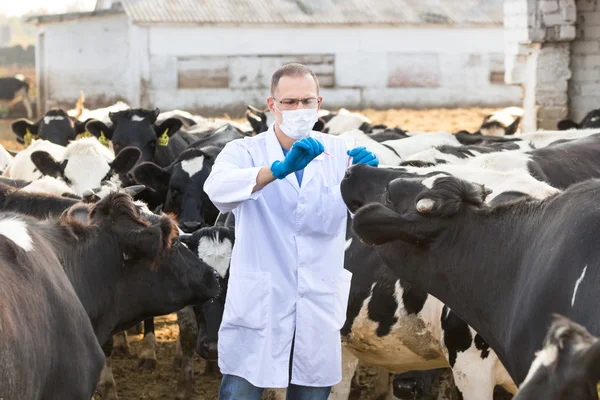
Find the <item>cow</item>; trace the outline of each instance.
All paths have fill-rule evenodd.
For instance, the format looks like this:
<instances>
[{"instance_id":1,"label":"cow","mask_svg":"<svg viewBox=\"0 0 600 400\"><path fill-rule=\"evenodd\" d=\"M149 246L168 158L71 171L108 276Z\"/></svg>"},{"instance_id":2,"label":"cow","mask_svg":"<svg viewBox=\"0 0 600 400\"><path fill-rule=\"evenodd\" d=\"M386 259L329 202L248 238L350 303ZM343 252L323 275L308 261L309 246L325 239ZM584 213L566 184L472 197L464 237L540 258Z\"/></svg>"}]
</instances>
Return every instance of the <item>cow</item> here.
<instances>
[{"instance_id":1,"label":"cow","mask_svg":"<svg viewBox=\"0 0 600 400\"><path fill-rule=\"evenodd\" d=\"M0 291L3 300L0 315L2 326L0 330L0 355L3 365L0 371L0 398L31 400L42 398L67 398L90 399L94 393L104 360L104 355L95 335L91 322L75 291L63 270L61 256L54 248L54 237L48 236L53 230L31 218L11 213L1 213L0 218Z\"/></svg>"},{"instance_id":2,"label":"cow","mask_svg":"<svg viewBox=\"0 0 600 400\"><path fill-rule=\"evenodd\" d=\"M12 131L16 136L16 140L27 148L31 143L33 139L38 139L47 140L61 146L66 146L71 141L76 140L77 136L86 131L86 123L90 121L80 121L70 116L62 109L55 108L50 110L40 119L34 123L26 119L21 119L14 121L11 125Z\"/></svg>"},{"instance_id":3,"label":"cow","mask_svg":"<svg viewBox=\"0 0 600 400\"><path fill-rule=\"evenodd\" d=\"M248 135L252 132L253 128L249 122L239 123L226 119L214 118L206 118L198 115L194 115L188 112L180 110L171 110L173 111L161 112L157 119L157 124L169 118L177 118L181 120L185 129L188 129L193 127L201 131L210 132L218 129L227 124L234 126L235 128Z\"/></svg>"},{"instance_id":4,"label":"cow","mask_svg":"<svg viewBox=\"0 0 600 400\"><path fill-rule=\"evenodd\" d=\"M600 309L594 308L600 255L592 239L599 228L600 215L595 203L600 187L600 181L595 179L575 184L558 194L543 200L525 198L490 207L484 202L490 191L483 186L452 176L439 176L422 179L391 179L378 169L352 166L341 183L342 197L354 215L353 229L365 243L373 245L385 264L401 278L436 297L477 331L496 353L517 385L523 382L536 351L541 346L552 313L560 313L588 327L593 334L600 331Z\"/></svg>"},{"instance_id":5,"label":"cow","mask_svg":"<svg viewBox=\"0 0 600 400\"><path fill-rule=\"evenodd\" d=\"M197 148L190 147L180 154L177 160L167 167L162 168L155 164L146 162L136 166L131 172L136 182L145 186L150 190L156 193L164 193L163 211L177 215L180 229L187 233L191 233L206 225L214 225L219 212L203 190L204 183L209 175L215 160L222 148L214 146Z\"/></svg>"},{"instance_id":6,"label":"cow","mask_svg":"<svg viewBox=\"0 0 600 400\"><path fill-rule=\"evenodd\" d=\"M600 178L600 133L525 152L514 151L500 152L481 155L468 160L464 165L479 168L502 170L518 169L528 173L538 179L542 180L559 189L564 189L574 183L593 178Z\"/></svg>"},{"instance_id":7,"label":"cow","mask_svg":"<svg viewBox=\"0 0 600 400\"><path fill-rule=\"evenodd\" d=\"M109 113L112 112L116 112L130 109L130 106L126 103L122 101L118 101L110 106L91 110L84 108L83 103L85 99L82 92L80 98L78 101L75 109L68 110L67 113L71 118L74 118L80 121L86 121L97 120L106 124L110 124Z\"/></svg>"},{"instance_id":8,"label":"cow","mask_svg":"<svg viewBox=\"0 0 600 400\"><path fill-rule=\"evenodd\" d=\"M335 135L339 135L345 132L358 129L364 132L370 132L371 128L371 120L359 113L354 113L342 108L336 113L330 113L322 118L326 121L323 132Z\"/></svg>"},{"instance_id":9,"label":"cow","mask_svg":"<svg viewBox=\"0 0 600 400\"><path fill-rule=\"evenodd\" d=\"M406 158L406 161L421 161L433 164L446 163L463 163L470 159L479 155L493 153L502 151L517 150L523 151L532 150L533 146L529 142L523 141L517 142L503 142L491 143L487 145L448 146L447 145L437 146L412 155Z\"/></svg>"},{"instance_id":10,"label":"cow","mask_svg":"<svg viewBox=\"0 0 600 400\"><path fill-rule=\"evenodd\" d=\"M486 144L501 142L501 143L510 142L521 142L523 139L520 138L520 136L484 136L479 132L471 133L462 129L461 131L455 133L454 135L459 142L463 145L488 145Z\"/></svg>"},{"instance_id":11,"label":"cow","mask_svg":"<svg viewBox=\"0 0 600 400\"><path fill-rule=\"evenodd\" d=\"M557 123L557 129L560 131L574 129L581 129L600 128L600 109L589 111L586 115L581 121L580 123L577 123L572 120L568 119L562 120Z\"/></svg>"},{"instance_id":12,"label":"cow","mask_svg":"<svg viewBox=\"0 0 600 400\"><path fill-rule=\"evenodd\" d=\"M553 399L560 400L596 400L600 394L600 341L595 337L584 327L560 315L555 315L551 326L544 340L543 348L538 352L524 381L520 388L515 400Z\"/></svg>"},{"instance_id":13,"label":"cow","mask_svg":"<svg viewBox=\"0 0 600 400\"><path fill-rule=\"evenodd\" d=\"M0 78L0 100L7 101L9 109L15 104L20 101L22 101L27 113L27 118L32 118L33 114L29 94L30 86L27 79L26 79L20 74L14 77L8 77Z\"/></svg>"},{"instance_id":14,"label":"cow","mask_svg":"<svg viewBox=\"0 0 600 400\"><path fill-rule=\"evenodd\" d=\"M157 125L157 119L161 111L157 108L152 110L140 109L132 109L108 113L112 124L108 125L100 121L94 120L87 123L86 129L103 143L111 141L116 155L126 147L136 147L142 151L140 162L151 161L162 167L169 165L187 146L193 142L195 138L181 130L183 123L179 118L167 118Z\"/></svg>"},{"instance_id":15,"label":"cow","mask_svg":"<svg viewBox=\"0 0 600 400\"><path fill-rule=\"evenodd\" d=\"M217 336L224 309L226 290L229 277L229 269L232 250L235 238L233 227L228 223L224 226L214 226L202 228L192 234L181 235L181 240L187 247L203 261L212 267L218 273L220 286L222 289L218 297L212 299L203 305L192 308L188 307L178 312L178 321L180 328L180 335L179 340L181 351L180 360L176 360L181 366L181 374L178 395L178 399L190 399L193 392L192 367L193 355L195 351L211 365L217 362Z\"/></svg>"},{"instance_id":16,"label":"cow","mask_svg":"<svg viewBox=\"0 0 600 400\"><path fill-rule=\"evenodd\" d=\"M106 182L121 175L126 174L136 163L140 157L141 153L139 149L132 147L124 148L115 158L111 151L104 146L95 138L84 138L70 143L66 148L62 160L55 160L50 153L40 150L32 152L30 156L32 161L40 172L44 175L60 179L77 194L81 196L86 189L100 188Z\"/></svg>"},{"instance_id":17,"label":"cow","mask_svg":"<svg viewBox=\"0 0 600 400\"><path fill-rule=\"evenodd\" d=\"M44 151L52 156L56 161L61 162L64 158L66 147L53 143L47 140L38 139L32 141L31 145L17 154L3 172L2 176L9 178L22 180L30 182L37 180L43 177L43 175L38 169L31 159L31 154L36 151Z\"/></svg>"},{"instance_id":18,"label":"cow","mask_svg":"<svg viewBox=\"0 0 600 400\"><path fill-rule=\"evenodd\" d=\"M200 296L206 296L207 289L202 287L202 279L207 279L206 284L211 298L217 294L214 290L216 280L214 272L175 239L172 250L158 261L157 268L151 269L142 265L135 265L133 256L125 254L125 263L131 264L124 269L117 267L111 271L110 265L105 265L104 276L86 268L66 271L77 275L68 275L75 283L95 285L99 282L103 282L100 286L82 287L77 291L79 295L85 298L84 305L90 309L90 317L95 321L94 326L96 330L100 329L100 320L108 319L113 321L124 313L137 312L119 303L134 298L143 300L143 296L150 296L153 301L141 302L145 307L156 306L169 307L166 311L163 307L158 314L145 310L140 316L168 314L178 309L170 309L176 304L201 304ZM0 210L21 212L40 218L54 218L70 207L90 207L77 201L44 194L24 193L16 189L0 186L1 194ZM169 222L172 231L169 236L174 236L176 229L172 225L174 221L150 213L144 205L135 203L135 212L147 223L156 224ZM141 320L139 317L135 321L127 319L127 327L111 329L109 335L106 334L107 328L101 329L102 335L98 340L104 344L114 334ZM103 391L111 393L115 392L114 383L111 373L104 373L100 385ZM138 279L130 284L114 283L108 279L119 277L121 281L125 279ZM152 284L159 284L164 297L157 297ZM82 278L93 274L97 277L92 282ZM126 188L127 193L134 194L138 188ZM99 308L94 302L98 302L105 307L114 307L114 309ZM126 221L121 219L116 225L124 225ZM85 213L78 212L79 218L85 217ZM85 266L98 269L89 262ZM114 290L99 289L115 286ZM116 197L114 191L106 197ZM185 287L170 286L184 283ZM111 241L107 241L106 246L110 246ZM174 292L169 294L169 286ZM109 302L105 296L111 297Z\"/></svg>"},{"instance_id":19,"label":"cow","mask_svg":"<svg viewBox=\"0 0 600 400\"><path fill-rule=\"evenodd\" d=\"M517 107L508 107L485 116L483 121L478 131L480 133L485 136L508 136L516 134L522 117L524 116L524 109Z\"/></svg>"}]
</instances>

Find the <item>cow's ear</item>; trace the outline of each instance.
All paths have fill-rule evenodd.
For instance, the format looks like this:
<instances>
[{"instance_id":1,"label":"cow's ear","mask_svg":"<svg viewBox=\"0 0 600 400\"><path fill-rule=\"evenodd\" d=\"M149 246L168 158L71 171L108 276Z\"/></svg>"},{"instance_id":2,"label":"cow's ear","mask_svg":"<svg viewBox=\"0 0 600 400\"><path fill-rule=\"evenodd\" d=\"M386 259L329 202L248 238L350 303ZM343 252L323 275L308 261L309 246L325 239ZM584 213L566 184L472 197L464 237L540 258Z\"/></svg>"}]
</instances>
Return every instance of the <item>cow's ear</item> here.
<instances>
[{"instance_id":1,"label":"cow's ear","mask_svg":"<svg viewBox=\"0 0 600 400\"><path fill-rule=\"evenodd\" d=\"M50 154L45 151L34 151L30 156L32 161L38 169L42 174L56 178L61 176L64 171L64 162L60 163L53 158Z\"/></svg>"},{"instance_id":2,"label":"cow's ear","mask_svg":"<svg viewBox=\"0 0 600 400\"><path fill-rule=\"evenodd\" d=\"M418 218L413 220L409 220L393 210L390 209L379 203L372 203L360 208L355 214L353 221L353 228L355 232L360 238L363 243L377 245L381 245L392 241L399 240L415 244L423 244L431 240L440 229L439 224L433 224L423 218Z\"/></svg>"},{"instance_id":3,"label":"cow's ear","mask_svg":"<svg viewBox=\"0 0 600 400\"><path fill-rule=\"evenodd\" d=\"M151 162L145 162L140 164L132 170L132 174L136 182L144 185L152 189L157 190L164 189L168 186L171 176L169 171Z\"/></svg>"},{"instance_id":4,"label":"cow's ear","mask_svg":"<svg viewBox=\"0 0 600 400\"><path fill-rule=\"evenodd\" d=\"M214 146L208 146L200 148L200 151L210 158L214 160L220 154L221 150L221 148Z\"/></svg>"},{"instance_id":5,"label":"cow's ear","mask_svg":"<svg viewBox=\"0 0 600 400\"><path fill-rule=\"evenodd\" d=\"M422 214L428 214L434 216L446 217L454 215L465 205L470 205L479 207L483 205L488 195L492 193L491 189L486 188L485 186L470 182L455 177L446 176L435 179L431 189L425 189L418 194L415 200L415 206L418 212Z\"/></svg>"},{"instance_id":6,"label":"cow's ear","mask_svg":"<svg viewBox=\"0 0 600 400\"><path fill-rule=\"evenodd\" d=\"M180 119L176 118L167 118L159 124L154 126L158 138L159 137L166 133L168 137L170 137L181 129L183 123Z\"/></svg>"},{"instance_id":7,"label":"cow's ear","mask_svg":"<svg viewBox=\"0 0 600 400\"><path fill-rule=\"evenodd\" d=\"M516 132L518 128L521 121L521 117L519 116L517 116L513 122L512 124L505 128L505 135L514 135Z\"/></svg>"},{"instance_id":8,"label":"cow's ear","mask_svg":"<svg viewBox=\"0 0 600 400\"><path fill-rule=\"evenodd\" d=\"M121 174L125 174L131 170L139 160L141 156L141 152L138 148L132 147L126 147L120 151L111 164L111 168L114 173Z\"/></svg>"},{"instance_id":9,"label":"cow's ear","mask_svg":"<svg viewBox=\"0 0 600 400\"><path fill-rule=\"evenodd\" d=\"M108 141L112 139L114 131L114 125L109 127L101 121L93 119L85 124L85 130L89 132L99 140L103 145L108 145Z\"/></svg>"},{"instance_id":10,"label":"cow's ear","mask_svg":"<svg viewBox=\"0 0 600 400\"><path fill-rule=\"evenodd\" d=\"M12 131L17 137L18 142L27 146L30 144L32 139L36 139L38 134L39 122L33 123L26 119L18 119L11 124Z\"/></svg>"},{"instance_id":11,"label":"cow's ear","mask_svg":"<svg viewBox=\"0 0 600 400\"><path fill-rule=\"evenodd\" d=\"M155 130L157 138L157 145L163 147L168 146L169 142L169 138L181 129L183 123L180 119L176 118L168 118L158 125L154 125Z\"/></svg>"},{"instance_id":12,"label":"cow's ear","mask_svg":"<svg viewBox=\"0 0 600 400\"><path fill-rule=\"evenodd\" d=\"M90 122L95 120L91 118L90 118L84 121L80 121L74 118L73 117L74 128L76 135L82 134L82 133L86 132L86 124Z\"/></svg>"},{"instance_id":13,"label":"cow's ear","mask_svg":"<svg viewBox=\"0 0 600 400\"><path fill-rule=\"evenodd\" d=\"M313 129L315 131L322 132L324 131L326 122L325 123L324 119L319 117L316 123L314 124Z\"/></svg>"},{"instance_id":14,"label":"cow's ear","mask_svg":"<svg viewBox=\"0 0 600 400\"><path fill-rule=\"evenodd\" d=\"M580 129L580 125L577 123L569 119L565 119L567 120L562 120L557 123L557 129L561 131L573 129Z\"/></svg>"},{"instance_id":15,"label":"cow's ear","mask_svg":"<svg viewBox=\"0 0 600 400\"><path fill-rule=\"evenodd\" d=\"M156 108L151 111L150 111L148 115L149 117L149 122L152 124L154 124L160 114L160 109L158 108Z\"/></svg>"}]
</instances>

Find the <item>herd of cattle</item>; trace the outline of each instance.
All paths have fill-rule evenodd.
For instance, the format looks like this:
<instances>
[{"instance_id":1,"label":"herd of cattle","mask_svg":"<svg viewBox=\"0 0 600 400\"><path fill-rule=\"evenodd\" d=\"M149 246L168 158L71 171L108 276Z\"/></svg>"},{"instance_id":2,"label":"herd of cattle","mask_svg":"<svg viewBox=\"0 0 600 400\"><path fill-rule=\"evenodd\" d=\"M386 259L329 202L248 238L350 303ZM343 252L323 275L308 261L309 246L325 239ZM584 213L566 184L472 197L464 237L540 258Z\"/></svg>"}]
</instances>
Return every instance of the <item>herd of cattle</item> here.
<instances>
[{"instance_id":1,"label":"herd of cattle","mask_svg":"<svg viewBox=\"0 0 600 400\"><path fill-rule=\"evenodd\" d=\"M600 111L593 111L580 123L562 120L557 131L518 132L522 109L511 107L487 116L477 132L423 133L376 125L358 113L322 111L314 129L354 140L377 154L380 167L352 166L340 186L349 211L344 267L354 274L343 332L344 380L333 388L330 400L347 400L359 361L395 375L377 395L416 400L431 394L427 372L450 368L455 386L437 399L492 400L498 385L519 399L598 399L600 376L600 344L592 334L600 334L595 287L599 275L600 251L594 240L600 229L600 155ZM221 215L204 192L203 185L219 152L229 141L265 132L274 119L270 113L248 106L246 123L202 118L186 112L133 109L121 102L102 109L50 110L35 123L25 119L14 121L12 130L25 149L15 154L0 148L0 263L0 399L91 398L96 391L104 399L118 399L111 367L112 350L128 352L126 332L143 321L144 337L139 366L154 369L156 361L153 317L177 312L180 329L177 359L181 372L175 396L189 400L194 392L192 360L195 352L214 365L217 358L217 338L227 292L229 263L235 238L233 214Z\"/></svg>"}]
</instances>

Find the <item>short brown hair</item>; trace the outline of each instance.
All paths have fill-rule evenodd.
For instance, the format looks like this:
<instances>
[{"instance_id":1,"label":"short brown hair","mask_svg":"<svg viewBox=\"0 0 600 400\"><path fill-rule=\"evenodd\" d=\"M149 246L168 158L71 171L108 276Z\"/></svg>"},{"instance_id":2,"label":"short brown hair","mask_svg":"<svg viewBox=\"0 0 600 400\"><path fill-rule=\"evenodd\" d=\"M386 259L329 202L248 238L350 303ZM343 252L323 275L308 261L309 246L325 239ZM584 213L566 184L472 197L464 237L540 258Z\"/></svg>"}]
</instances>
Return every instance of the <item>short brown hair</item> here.
<instances>
[{"instance_id":1,"label":"short brown hair","mask_svg":"<svg viewBox=\"0 0 600 400\"><path fill-rule=\"evenodd\" d=\"M310 75L316 83L317 93L319 93L319 83L317 77L313 71L307 67L301 64L297 63L290 63L284 65L275 71L272 77L271 84L271 95L273 96L278 84L280 79L284 76L297 77L306 75Z\"/></svg>"}]
</instances>

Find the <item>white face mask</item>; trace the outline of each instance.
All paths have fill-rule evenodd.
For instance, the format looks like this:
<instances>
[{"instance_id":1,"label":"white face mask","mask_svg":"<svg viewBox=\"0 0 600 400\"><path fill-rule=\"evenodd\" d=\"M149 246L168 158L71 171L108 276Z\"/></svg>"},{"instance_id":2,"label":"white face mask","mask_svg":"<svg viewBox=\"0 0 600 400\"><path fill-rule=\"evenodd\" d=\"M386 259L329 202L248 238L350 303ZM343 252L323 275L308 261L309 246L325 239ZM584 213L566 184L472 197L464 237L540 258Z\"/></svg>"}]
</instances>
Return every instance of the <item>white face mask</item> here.
<instances>
[{"instance_id":1,"label":"white face mask","mask_svg":"<svg viewBox=\"0 0 600 400\"><path fill-rule=\"evenodd\" d=\"M318 108L310 109L282 110L275 108L282 113L282 123L280 124L280 128L285 135L293 139L298 140L308 137L314 125L318 119Z\"/></svg>"}]
</instances>

